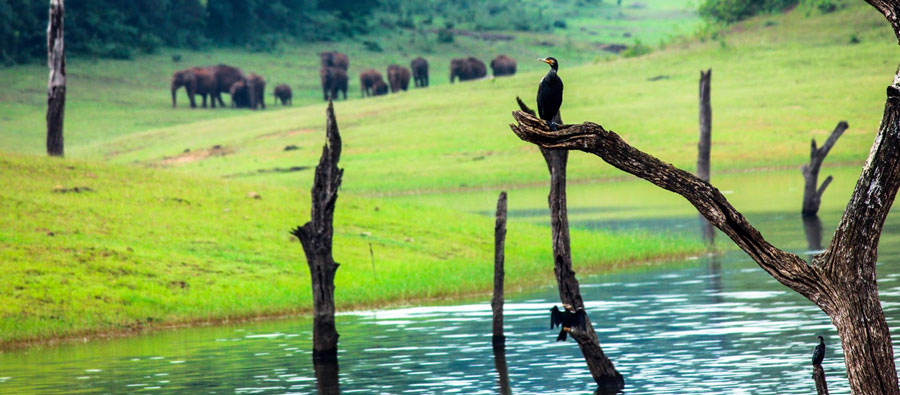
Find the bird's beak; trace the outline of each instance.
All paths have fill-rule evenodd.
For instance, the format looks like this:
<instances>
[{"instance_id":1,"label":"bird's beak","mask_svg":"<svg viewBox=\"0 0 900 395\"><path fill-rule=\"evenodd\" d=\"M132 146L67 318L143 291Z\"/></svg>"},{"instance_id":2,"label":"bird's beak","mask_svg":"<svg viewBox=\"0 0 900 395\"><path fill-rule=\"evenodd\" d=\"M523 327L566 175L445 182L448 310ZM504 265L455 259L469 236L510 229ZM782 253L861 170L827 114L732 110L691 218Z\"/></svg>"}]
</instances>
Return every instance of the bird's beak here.
<instances>
[{"instance_id":1,"label":"bird's beak","mask_svg":"<svg viewBox=\"0 0 900 395\"><path fill-rule=\"evenodd\" d=\"M549 65L550 61L546 58L539 58L536 60L546 63L548 63Z\"/></svg>"}]
</instances>

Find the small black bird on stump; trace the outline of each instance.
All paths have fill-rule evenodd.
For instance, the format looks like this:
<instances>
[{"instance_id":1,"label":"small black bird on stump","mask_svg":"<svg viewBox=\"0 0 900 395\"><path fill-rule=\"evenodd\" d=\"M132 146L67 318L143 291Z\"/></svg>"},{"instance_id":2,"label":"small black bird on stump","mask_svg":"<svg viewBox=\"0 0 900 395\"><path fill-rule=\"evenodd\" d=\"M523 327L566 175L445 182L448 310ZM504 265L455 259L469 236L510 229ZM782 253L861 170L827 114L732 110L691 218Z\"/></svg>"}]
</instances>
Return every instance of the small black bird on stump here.
<instances>
[{"instance_id":1,"label":"small black bird on stump","mask_svg":"<svg viewBox=\"0 0 900 395\"><path fill-rule=\"evenodd\" d=\"M820 343L816 346L813 354L812 361L813 366L820 366L824 359L825 355L825 350L826 350L823 336L818 336Z\"/></svg>"},{"instance_id":2,"label":"small black bird on stump","mask_svg":"<svg viewBox=\"0 0 900 395\"><path fill-rule=\"evenodd\" d=\"M562 329L557 338L557 342L567 340L567 332L571 330L571 328L576 327L585 330L586 326L586 314L583 308L576 310L571 306L566 304L562 304L565 310L561 311L555 305L551 310L551 329L561 325Z\"/></svg>"},{"instance_id":3,"label":"small black bird on stump","mask_svg":"<svg viewBox=\"0 0 900 395\"><path fill-rule=\"evenodd\" d=\"M551 130L557 130L557 125L554 119L558 114L563 100L563 82L557 74L558 68L558 61L552 57L537 59L548 64L552 67L540 82L537 94L537 103L539 118L546 121Z\"/></svg>"}]
</instances>

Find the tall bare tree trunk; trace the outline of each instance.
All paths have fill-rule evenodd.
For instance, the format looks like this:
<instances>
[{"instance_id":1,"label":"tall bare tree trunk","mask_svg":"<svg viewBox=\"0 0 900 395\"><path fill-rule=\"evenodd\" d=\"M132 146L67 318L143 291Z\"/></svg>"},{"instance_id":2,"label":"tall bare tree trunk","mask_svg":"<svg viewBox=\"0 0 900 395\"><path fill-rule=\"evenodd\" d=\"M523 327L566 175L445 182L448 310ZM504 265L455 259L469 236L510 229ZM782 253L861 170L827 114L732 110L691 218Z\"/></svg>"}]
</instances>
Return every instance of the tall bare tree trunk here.
<instances>
[{"instance_id":1,"label":"tall bare tree trunk","mask_svg":"<svg viewBox=\"0 0 900 395\"><path fill-rule=\"evenodd\" d=\"M711 130L712 114L710 101L711 83L711 68L705 72L701 70L699 82L699 134L697 168L697 177L708 182L710 179L710 171L711 163L710 159L711 145ZM700 214L701 231L704 241L711 246L714 244L715 234L713 226Z\"/></svg>"},{"instance_id":2,"label":"tall bare tree trunk","mask_svg":"<svg viewBox=\"0 0 900 395\"><path fill-rule=\"evenodd\" d=\"M810 160L809 164L802 167L802 172L805 180L805 184L802 208L802 215L807 216L816 215L819 209L822 195L832 180L832 176L829 175L823 182L821 186L818 186L818 177L821 166L825 158L838 139L848 127L847 121L840 121L822 147L817 148L815 138L811 140Z\"/></svg>"},{"instance_id":3,"label":"tall bare tree trunk","mask_svg":"<svg viewBox=\"0 0 900 395\"><path fill-rule=\"evenodd\" d=\"M46 148L49 156L64 156L63 129L66 87L66 64L64 40L64 0L50 0L49 20L47 32L49 77L48 82L48 107L46 115L47 130L46 141Z\"/></svg>"},{"instance_id":4,"label":"tall bare tree trunk","mask_svg":"<svg viewBox=\"0 0 900 395\"><path fill-rule=\"evenodd\" d=\"M716 188L699 178L662 161L629 145L616 134L590 122L579 125L563 125L556 131L550 131L544 122L525 112L513 112L517 125L510 126L521 139L537 144L544 149L575 149L594 154L621 170L645 179L662 188L679 194L695 206L704 217L728 236L768 273L783 284L804 296L830 316L841 338L850 386L854 394L900 394L889 329L879 299L876 275L877 248L883 226L900 186L900 71L887 90L883 120L855 189L829 247L809 264L798 256L773 247ZM888 2L871 2L892 5L883 11L889 16L900 9L900 0Z\"/></svg>"},{"instance_id":5,"label":"tall bare tree trunk","mask_svg":"<svg viewBox=\"0 0 900 395\"><path fill-rule=\"evenodd\" d=\"M576 309L583 308L584 304L580 291L579 283L572 268L572 263L566 201L566 171L568 151L540 148L551 176L548 200L550 209L554 263L554 270L557 280L560 299L562 303L571 305ZM589 318L586 317L586 332L573 328L569 333L578 343L592 376L601 389L614 391L624 388L624 379L603 351ZM517 97L520 108L534 116L534 112ZM558 113L554 120L558 125L563 123Z\"/></svg>"},{"instance_id":6,"label":"tall bare tree trunk","mask_svg":"<svg viewBox=\"0 0 900 395\"><path fill-rule=\"evenodd\" d=\"M495 256L493 297L491 303L493 315L493 328L492 345L495 350L501 350L505 348L505 338L503 330L504 279L505 242L506 230L507 202L507 196L506 192L501 192L498 198L496 215L495 230Z\"/></svg>"},{"instance_id":7,"label":"tall bare tree trunk","mask_svg":"<svg viewBox=\"0 0 900 395\"><path fill-rule=\"evenodd\" d=\"M314 324L313 329L313 361L336 361L337 357L338 334L335 327L334 278L339 265L333 260L332 251L333 229L333 217L338 191L341 181L343 170L337 167L341 151L341 140L333 109L333 105L330 101L327 111L326 137L327 141L316 169L312 191L311 220L300 227L295 228L292 232L302 244L310 271L312 284Z\"/></svg>"}]
</instances>

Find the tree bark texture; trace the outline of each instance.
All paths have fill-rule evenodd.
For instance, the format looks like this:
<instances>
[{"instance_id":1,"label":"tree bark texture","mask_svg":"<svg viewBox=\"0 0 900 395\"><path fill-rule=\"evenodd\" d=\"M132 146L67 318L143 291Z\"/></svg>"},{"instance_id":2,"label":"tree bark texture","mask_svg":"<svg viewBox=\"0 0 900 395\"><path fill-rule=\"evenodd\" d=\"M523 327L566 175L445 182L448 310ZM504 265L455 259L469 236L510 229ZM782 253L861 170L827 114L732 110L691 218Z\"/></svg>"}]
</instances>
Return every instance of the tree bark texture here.
<instances>
[{"instance_id":1,"label":"tree bark texture","mask_svg":"<svg viewBox=\"0 0 900 395\"><path fill-rule=\"evenodd\" d=\"M547 149L575 149L594 154L615 167L649 181L662 188L682 195L709 221L729 237L768 273L780 282L807 298L829 315L841 338L851 391L856 394L900 394L889 331L878 295L875 266L880 233L900 185L900 73L888 88L883 121L847 208L829 247L808 264L798 256L774 247L709 183L633 147L616 134L590 122L579 125L563 125L551 132L542 121L520 110L512 114L518 123L510 126L519 137Z\"/></svg>"},{"instance_id":2,"label":"tree bark texture","mask_svg":"<svg viewBox=\"0 0 900 395\"><path fill-rule=\"evenodd\" d=\"M47 32L49 79L48 77L48 106L46 116L47 131L46 140L46 148L49 156L64 156L63 127L66 90L66 64L64 40L64 0L51 0L49 10L49 20Z\"/></svg>"},{"instance_id":3,"label":"tree bark texture","mask_svg":"<svg viewBox=\"0 0 900 395\"><path fill-rule=\"evenodd\" d=\"M821 201L821 196L832 180L832 176L829 175L819 187L818 184L818 177L821 166L825 158L838 139L848 127L847 121L841 121L837 125L823 146L818 148L814 137L811 141L810 160L809 164L802 167L802 173L805 180L805 184L802 208L802 214L806 216L817 214Z\"/></svg>"},{"instance_id":4,"label":"tree bark texture","mask_svg":"<svg viewBox=\"0 0 900 395\"><path fill-rule=\"evenodd\" d=\"M813 365L813 378L816 385L817 393L819 395L829 395L824 369L821 365Z\"/></svg>"},{"instance_id":5,"label":"tree bark texture","mask_svg":"<svg viewBox=\"0 0 900 395\"><path fill-rule=\"evenodd\" d=\"M550 208L555 275L557 279L561 303L572 305L576 309L585 307L580 291L579 283L572 268L572 263L566 201L566 170L568 151L546 149L542 147L541 151L546 161L551 178L548 200ZM593 378L602 390L618 390L624 388L624 379L603 351L589 318L586 316L586 331L582 331L574 327L568 334L577 341ZM528 112L532 118L536 119L534 113L520 98L516 99L522 111ZM558 113L553 122L563 124Z\"/></svg>"},{"instance_id":6,"label":"tree bark texture","mask_svg":"<svg viewBox=\"0 0 900 395\"><path fill-rule=\"evenodd\" d=\"M341 140L336 122L332 102L327 109L326 142L319 163L316 168L312 190L311 220L300 227L295 228L292 232L301 242L310 271L312 284L314 324L313 329L313 358L317 361L334 361L337 357L338 334L335 327L334 278L339 265L332 257L333 217L338 189L340 185L343 171L337 167L341 151Z\"/></svg>"},{"instance_id":7,"label":"tree bark texture","mask_svg":"<svg viewBox=\"0 0 900 395\"><path fill-rule=\"evenodd\" d=\"M505 242L506 230L507 204L507 196L506 192L501 192L498 198L496 215L495 230L495 251L494 280L493 297L491 303L493 315L493 330L492 345L495 350L501 350L505 348L505 338L503 330L504 279Z\"/></svg>"}]
</instances>

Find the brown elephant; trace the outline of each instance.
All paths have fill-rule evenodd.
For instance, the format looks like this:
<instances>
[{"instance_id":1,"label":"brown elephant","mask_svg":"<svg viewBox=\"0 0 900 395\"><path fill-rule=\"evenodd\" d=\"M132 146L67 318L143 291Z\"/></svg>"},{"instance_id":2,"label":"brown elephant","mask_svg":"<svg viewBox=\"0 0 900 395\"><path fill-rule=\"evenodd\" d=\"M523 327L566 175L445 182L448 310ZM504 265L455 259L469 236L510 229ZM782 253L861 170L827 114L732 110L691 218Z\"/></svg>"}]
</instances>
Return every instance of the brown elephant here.
<instances>
[{"instance_id":1,"label":"brown elephant","mask_svg":"<svg viewBox=\"0 0 900 395\"><path fill-rule=\"evenodd\" d=\"M346 71L337 67L323 67L320 71L320 76L322 87L324 100L336 100L338 97L338 91L343 92L343 96L345 100L347 99L348 77Z\"/></svg>"},{"instance_id":2,"label":"brown elephant","mask_svg":"<svg viewBox=\"0 0 900 395\"><path fill-rule=\"evenodd\" d=\"M349 57L345 54L336 51L320 52L321 64L322 68L331 67L336 67L342 69L346 72L349 66Z\"/></svg>"},{"instance_id":3,"label":"brown elephant","mask_svg":"<svg viewBox=\"0 0 900 395\"><path fill-rule=\"evenodd\" d=\"M207 96L213 97L216 86L214 77L208 69L195 67L189 69L177 71L173 74L171 86L171 90L173 107L176 107L176 96L177 90L184 86L192 108L196 108L195 95L201 95L202 99L202 107L207 107ZM215 101L212 101L212 107L215 108Z\"/></svg>"},{"instance_id":4,"label":"brown elephant","mask_svg":"<svg viewBox=\"0 0 900 395\"><path fill-rule=\"evenodd\" d=\"M372 94L373 96L377 96L386 95L388 92L388 86L383 80L379 79L373 84L372 89L373 93Z\"/></svg>"},{"instance_id":5,"label":"brown elephant","mask_svg":"<svg viewBox=\"0 0 900 395\"><path fill-rule=\"evenodd\" d=\"M425 59L421 57L417 57L410 64L414 80L415 87L427 87L429 82L428 79L428 63Z\"/></svg>"},{"instance_id":6,"label":"brown elephant","mask_svg":"<svg viewBox=\"0 0 900 395\"><path fill-rule=\"evenodd\" d=\"M250 109L256 110L258 106L265 110L264 94L266 83L265 79L261 76L253 72L252 71L247 79L248 94L250 99Z\"/></svg>"},{"instance_id":7,"label":"brown elephant","mask_svg":"<svg viewBox=\"0 0 900 395\"><path fill-rule=\"evenodd\" d=\"M492 60L490 64L494 77L505 76L510 76L515 74L517 65L515 60L512 58L501 54Z\"/></svg>"},{"instance_id":8,"label":"brown elephant","mask_svg":"<svg viewBox=\"0 0 900 395\"><path fill-rule=\"evenodd\" d=\"M373 96L374 94L373 88L377 82L384 82L381 73L373 69L369 69L364 71L360 74L360 81L361 87L362 97Z\"/></svg>"},{"instance_id":9,"label":"brown elephant","mask_svg":"<svg viewBox=\"0 0 900 395\"><path fill-rule=\"evenodd\" d=\"M231 97L231 107L236 108L250 108L250 95L248 87L247 81L248 80L244 79L233 83L229 90L229 93Z\"/></svg>"},{"instance_id":10,"label":"brown elephant","mask_svg":"<svg viewBox=\"0 0 900 395\"><path fill-rule=\"evenodd\" d=\"M459 78L460 81L465 81L477 79L485 77L487 73L487 69L484 63L478 59L473 57L469 57L467 58L456 58L451 61L450 70L450 82L453 83L455 78Z\"/></svg>"},{"instance_id":11,"label":"brown elephant","mask_svg":"<svg viewBox=\"0 0 900 395\"><path fill-rule=\"evenodd\" d=\"M410 71L404 67L394 64L387 67L387 74L391 92L395 93L401 90L405 91L408 90L408 86L410 77Z\"/></svg>"},{"instance_id":12,"label":"brown elephant","mask_svg":"<svg viewBox=\"0 0 900 395\"><path fill-rule=\"evenodd\" d=\"M206 68L213 74L217 85L214 95L214 100L218 100L219 104L224 107L226 107L221 97L221 93L229 93L233 84L237 82L245 79L244 73L238 68L222 64Z\"/></svg>"},{"instance_id":13,"label":"brown elephant","mask_svg":"<svg viewBox=\"0 0 900 395\"><path fill-rule=\"evenodd\" d=\"M274 95L276 102L280 100L283 106L286 105L292 104L292 90L288 85L284 84L280 84L274 88Z\"/></svg>"}]
</instances>

